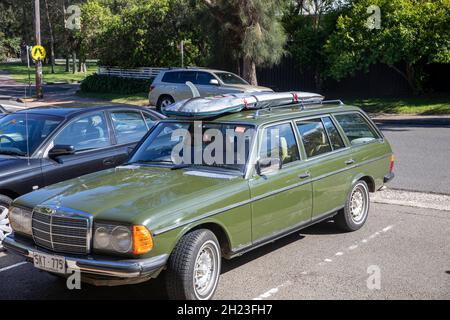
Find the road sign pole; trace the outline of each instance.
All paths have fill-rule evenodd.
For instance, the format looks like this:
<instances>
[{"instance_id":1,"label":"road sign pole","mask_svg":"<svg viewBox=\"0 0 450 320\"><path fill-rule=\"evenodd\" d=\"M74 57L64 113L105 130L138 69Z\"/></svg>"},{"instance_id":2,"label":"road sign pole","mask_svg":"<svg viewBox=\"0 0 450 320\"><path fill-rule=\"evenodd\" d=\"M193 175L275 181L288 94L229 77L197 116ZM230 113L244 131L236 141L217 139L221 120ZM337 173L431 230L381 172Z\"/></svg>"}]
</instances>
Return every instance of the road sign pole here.
<instances>
[{"instance_id":1,"label":"road sign pole","mask_svg":"<svg viewBox=\"0 0 450 320\"><path fill-rule=\"evenodd\" d=\"M28 93L31 97L31 81L30 64L30 54L31 46L26 45L27 53L27 60L28 78Z\"/></svg>"},{"instance_id":2,"label":"road sign pole","mask_svg":"<svg viewBox=\"0 0 450 320\"><path fill-rule=\"evenodd\" d=\"M35 64L36 68L36 96L38 99L42 99L43 97L42 80L42 60L38 59ZM41 45L40 23L40 0L35 0L35 29L36 45Z\"/></svg>"}]
</instances>

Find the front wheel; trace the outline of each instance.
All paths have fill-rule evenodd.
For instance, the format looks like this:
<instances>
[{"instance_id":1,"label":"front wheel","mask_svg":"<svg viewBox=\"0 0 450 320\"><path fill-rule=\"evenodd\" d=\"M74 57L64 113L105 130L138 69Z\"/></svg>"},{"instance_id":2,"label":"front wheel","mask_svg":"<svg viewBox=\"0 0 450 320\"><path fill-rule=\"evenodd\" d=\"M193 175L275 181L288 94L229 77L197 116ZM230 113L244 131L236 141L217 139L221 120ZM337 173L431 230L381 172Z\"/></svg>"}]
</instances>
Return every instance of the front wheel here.
<instances>
[{"instance_id":1,"label":"front wheel","mask_svg":"<svg viewBox=\"0 0 450 320\"><path fill-rule=\"evenodd\" d=\"M217 238L210 230L204 229L199 229L185 235L179 242L170 256L165 280L168 295L170 299L179 300L206 300L211 299L215 292L219 281L221 266L221 250Z\"/></svg>"},{"instance_id":2,"label":"front wheel","mask_svg":"<svg viewBox=\"0 0 450 320\"><path fill-rule=\"evenodd\" d=\"M2 243L4 238L12 232L8 216L9 210L9 205L11 204L12 200L11 198L1 195L0 196L0 251L4 249L3 248Z\"/></svg>"},{"instance_id":3,"label":"front wheel","mask_svg":"<svg viewBox=\"0 0 450 320\"><path fill-rule=\"evenodd\" d=\"M365 223L367 219L369 210L370 204L369 190L366 182L361 180L356 182L348 196L344 209L341 210L336 217L335 220L338 226L345 231L355 231L361 228Z\"/></svg>"}]
</instances>

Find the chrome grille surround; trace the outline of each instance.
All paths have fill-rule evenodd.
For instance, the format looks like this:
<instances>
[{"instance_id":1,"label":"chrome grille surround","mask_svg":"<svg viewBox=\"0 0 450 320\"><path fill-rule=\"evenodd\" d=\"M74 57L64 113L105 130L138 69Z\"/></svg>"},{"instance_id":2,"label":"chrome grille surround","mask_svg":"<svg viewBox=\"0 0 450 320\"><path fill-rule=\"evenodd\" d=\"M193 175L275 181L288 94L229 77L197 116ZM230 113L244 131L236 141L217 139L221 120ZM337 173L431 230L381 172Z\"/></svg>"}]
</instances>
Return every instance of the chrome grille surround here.
<instances>
[{"instance_id":1,"label":"chrome grille surround","mask_svg":"<svg viewBox=\"0 0 450 320\"><path fill-rule=\"evenodd\" d=\"M89 254L91 251L91 246L93 219L92 215L86 213L81 211L54 205L36 206L32 213L32 235L34 242L38 245L56 252L76 254Z\"/></svg>"}]
</instances>

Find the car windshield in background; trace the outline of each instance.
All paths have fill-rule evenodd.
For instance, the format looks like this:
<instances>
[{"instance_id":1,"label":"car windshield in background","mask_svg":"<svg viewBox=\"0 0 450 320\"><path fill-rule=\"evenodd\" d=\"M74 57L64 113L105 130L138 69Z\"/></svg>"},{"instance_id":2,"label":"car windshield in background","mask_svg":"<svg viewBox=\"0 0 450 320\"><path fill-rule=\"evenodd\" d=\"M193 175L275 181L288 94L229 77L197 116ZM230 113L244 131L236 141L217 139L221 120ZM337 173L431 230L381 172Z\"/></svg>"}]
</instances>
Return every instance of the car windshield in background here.
<instances>
[{"instance_id":1,"label":"car windshield in background","mask_svg":"<svg viewBox=\"0 0 450 320\"><path fill-rule=\"evenodd\" d=\"M28 156L33 154L34 152L42 143L58 126L61 122L62 118L54 116L39 115L33 114L10 114L0 119L0 155L7 155Z\"/></svg>"},{"instance_id":2,"label":"car windshield in background","mask_svg":"<svg viewBox=\"0 0 450 320\"><path fill-rule=\"evenodd\" d=\"M248 85L248 83L246 81L239 77L231 73L225 72L215 72L215 75L220 78L223 83L225 84L234 85L232 84L239 85Z\"/></svg>"},{"instance_id":3,"label":"car windshield in background","mask_svg":"<svg viewBox=\"0 0 450 320\"><path fill-rule=\"evenodd\" d=\"M239 171L243 174L248 158L249 152L254 135L254 130L252 126L237 124L228 124L199 122L179 122L169 121L159 123L138 149L130 160L130 163L142 163L165 164L171 165L173 169L189 167L203 167Z\"/></svg>"}]
</instances>

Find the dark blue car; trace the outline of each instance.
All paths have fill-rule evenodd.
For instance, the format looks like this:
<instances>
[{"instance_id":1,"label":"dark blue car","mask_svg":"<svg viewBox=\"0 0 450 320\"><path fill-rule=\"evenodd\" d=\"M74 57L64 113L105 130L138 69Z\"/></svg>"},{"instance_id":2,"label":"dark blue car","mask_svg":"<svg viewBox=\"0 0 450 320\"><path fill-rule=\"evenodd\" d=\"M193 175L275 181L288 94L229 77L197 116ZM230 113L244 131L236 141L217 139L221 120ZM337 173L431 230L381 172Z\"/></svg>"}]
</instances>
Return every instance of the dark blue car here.
<instances>
[{"instance_id":1,"label":"dark blue car","mask_svg":"<svg viewBox=\"0 0 450 320\"><path fill-rule=\"evenodd\" d=\"M130 151L155 123L164 116L147 108L119 105L87 108L67 108L57 107L33 108L8 114L0 118L0 248L2 239L11 231L7 218L9 203L16 197L48 185L90 173L114 167L121 164L127 160Z\"/></svg>"}]
</instances>

